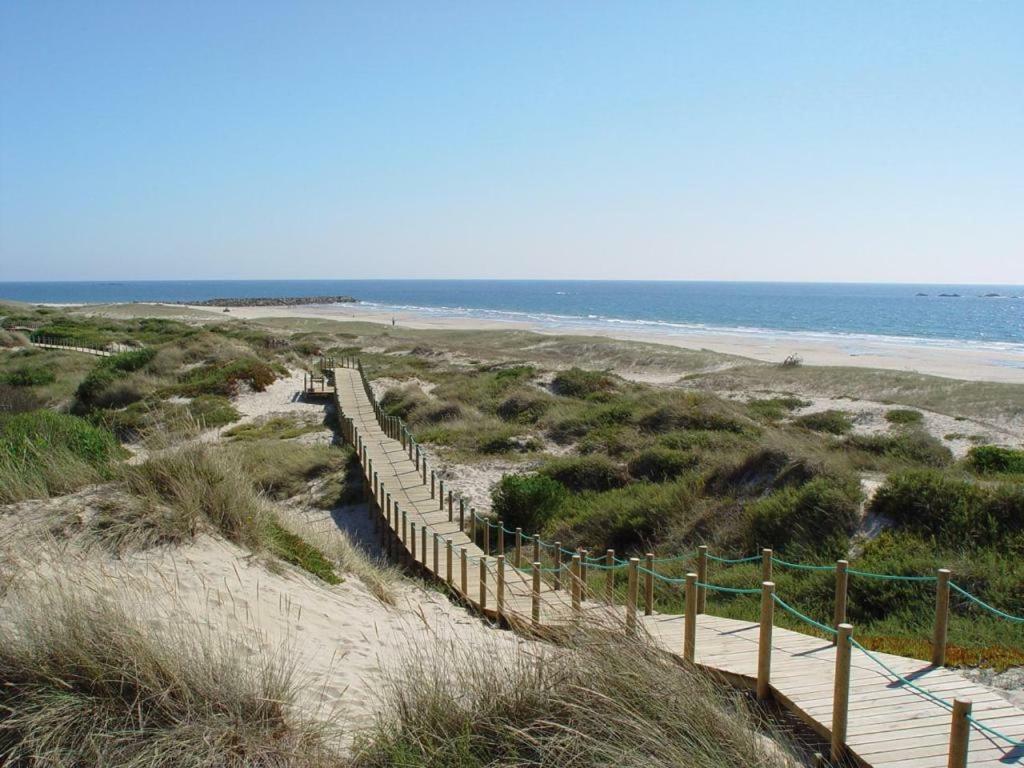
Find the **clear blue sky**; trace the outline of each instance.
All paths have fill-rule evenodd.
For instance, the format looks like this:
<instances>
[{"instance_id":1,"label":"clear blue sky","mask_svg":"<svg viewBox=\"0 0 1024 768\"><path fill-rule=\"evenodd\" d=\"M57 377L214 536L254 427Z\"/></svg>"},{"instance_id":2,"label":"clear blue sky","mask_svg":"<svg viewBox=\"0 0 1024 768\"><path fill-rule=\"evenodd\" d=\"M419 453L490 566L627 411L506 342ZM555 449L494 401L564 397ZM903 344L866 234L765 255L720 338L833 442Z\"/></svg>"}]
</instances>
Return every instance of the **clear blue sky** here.
<instances>
[{"instance_id":1,"label":"clear blue sky","mask_svg":"<svg viewBox=\"0 0 1024 768\"><path fill-rule=\"evenodd\" d=\"M0 280L65 279L439 277L745 279L1024 283L1024 2L866 2L392 2L63 2L12 0L0 4Z\"/></svg>"}]
</instances>

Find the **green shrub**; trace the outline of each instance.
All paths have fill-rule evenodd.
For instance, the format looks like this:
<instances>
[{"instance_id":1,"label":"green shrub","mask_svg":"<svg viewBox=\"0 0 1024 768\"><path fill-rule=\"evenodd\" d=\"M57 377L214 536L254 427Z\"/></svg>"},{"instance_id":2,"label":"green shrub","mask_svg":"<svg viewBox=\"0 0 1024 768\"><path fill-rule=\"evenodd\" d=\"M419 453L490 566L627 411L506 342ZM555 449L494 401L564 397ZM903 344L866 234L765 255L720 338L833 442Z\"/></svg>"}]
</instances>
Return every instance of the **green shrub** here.
<instances>
[{"instance_id":1,"label":"green shrub","mask_svg":"<svg viewBox=\"0 0 1024 768\"><path fill-rule=\"evenodd\" d=\"M970 449L967 460L970 467L975 471L982 474L1024 474L1024 450L1012 449L998 446L986 445L984 446L976 446Z\"/></svg>"},{"instance_id":2,"label":"green shrub","mask_svg":"<svg viewBox=\"0 0 1024 768\"><path fill-rule=\"evenodd\" d=\"M847 413L836 410L826 410L801 416L795 419L794 423L809 430L836 435L842 435L851 431L853 427L852 421Z\"/></svg>"},{"instance_id":3,"label":"green shrub","mask_svg":"<svg viewBox=\"0 0 1024 768\"><path fill-rule=\"evenodd\" d=\"M974 547L994 545L1020 532L1024 526L1024 484L979 485L969 480L950 477L933 470L912 470L892 475L876 493L871 503L871 510L890 519L900 528L935 540L946 547Z\"/></svg>"},{"instance_id":4,"label":"green shrub","mask_svg":"<svg viewBox=\"0 0 1024 768\"><path fill-rule=\"evenodd\" d=\"M920 464L931 467L941 467L949 465L953 459L951 451L936 438L921 430L910 429L901 431L895 435L852 435L845 439L843 446L871 454L910 463Z\"/></svg>"},{"instance_id":5,"label":"green shrub","mask_svg":"<svg viewBox=\"0 0 1024 768\"><path fill-rule=\"evenodd\" d=\"M911 409L893 409L888 411L885 416L886 420L892 424L905 426L908 425L920 425L923 421L923 414L919 411Z\"/></svg>"},{"instance_id":6,"label":"green shrub","mask_svg":"<svg viewBox=\"0 0 1024 768\"><path fill-rule=\"evenodd\" d=\"M610 374L598 371L589 371L574 367L560 372L553 378L551 388L556 394L568 397L583 398L599 393L612 390L615 386L615 380Z\"/></svg>"},{"instance_id":7,"label":"green shrub","mask_svg":"<svg viewBox=\"0 0 1024 768\"><path fill-rule=\"evenodd\" d=\"M589 455L554 459L548 462L539 470L540 474L550 477L563 485L571 491L604 491L623 486L628 482L628 477L621 467L603 455Z\"/></svg>"},{"instance_id":8,"label":"green shrub","mask_svg":"<svg viewBox=\"0 0 1024 768\"><path fill-rule=\"evenodd\" d=\"M747 510L751 547L771 547L789 550L791 558L796 552L825 553L835 557L845 553L849 536L856 530L859 520L860 491L855 483L841 483L831 478L818 477L799 487L785 487L750 505Z\"/></svg>"},{"instance_id":9,"label":"green shrub","mask_svg":"<svg viewBox=\"0 0 1024 768\"><path fill-rule=\"evenodd\" d=\"M157 350L153 348L144 348L140 349L124 352L105 358L101 363L102 366L116 371L127 372L132 372L140 370L151 362L157 354Z\"/></svg>"},{"instance_id":10,"label":"green shrub","mask_svg":"<svg viewBox=\"0 0 1024 768\"><path fill-rule=\"evenodd\" d=\"M654 482L662 482L674 479L686 471L695 467L697 463L697 457L690 453L663 447L655 447L643 451L632 458L628 464L628 471L631 476L640 480L648 480Z\"/></svg>"},{"instance_id":11,"label":"green shrub","mask_svg":"<svg viewBox=\"0 0 1024 768\"><path fill-rule=\"evenodd\" d=\"M511 394L499 404L496 410L497 415L503 420L524 423L536 423L546 412L550 404L550 400L538 393L520 391Z\"/></svg>"},{"instance_id":12,"label":"green shrub","mask_svg":"<svg viewBox=\"0 0 1024 768\"><path fill-rule=\"evenodd\" d=\"M455 421L461 419L464 415L463 409L458 403L450 402L440 402L429 405L422 408L417 415L417 420L423 421L432 424Z\"/></svg>"},{"instance_id":13,"label":"green shrub","mask_svg":"<svg viewBox=\"0 0 1024 768\"><path fill-rule=\"evenodd\" d=\"M231 423L241 418L241 414L237 411L228 399L222 396L214 395L199 395L191 400L187 407L192 416L203 426L211 429Z\"/></svg>"},{"instance_id":14,"label":"green shrub","mask_svg":"<svg viewBox=\"0 0 1024 768\"><path fill-rule=\"evenodd\" d=\"M401 387L395 387L387 390L380 399L379 403L383 411L390 416L395 416L408 421L413 411L428 401L426 395L414 384Z\"/></svg>"},{"instance_id":15,"label":"green shrub","mask_svg":"<svg viewBox=\"0 0 1024 768\"><path fill-rule=\"evenodd\" d=\"M770 421L776 421L782 419L794 410L811 405L810 401L790 396L762 399L753 399L747 403L747 408L753 416Z\"/></svg>"},{"instance_id":16,"label":"green shrub","mask_svg":"<svg viewBox=\"0 0 1024 768\"><path fill-rule=\"evenodd\" d=\"M642 428L652 433L663 433L679 429L692 430L723 431L741 433L750 425L745 420L730 412L724 404L710 399L702 398L689 398L685 401L677 401L660 406L642 415L639 421Z\"/></svg>"},{"instance_id":17,"label":"green shrub","mask_svg":"<svg viewBox=\"0 0 1024 768\"><path fill-rule=\"evenodd\" d=\"M23 366L3 375L0 381L12 386L25 387L45 385L50 384L56 381L56 375L51 369L40 366Z\"/></svg>"},{"instance_id":18,"label":"green shrub","mask_svg":"<svg viewBox=\"0 0 1024 768\"><path fill-rule=\"evenodd\" d=\"M795 457L777 448L765 447L756 449L746 454L736 463L727 463L720 465L709 474L705 487L710 492L724 495L753 496L760 495L768 491L790 486L800 486L824 472L824 468L816 465L802 457Z\"/></svg>"},{"instance_id":19,"label":"green shrub","mask_svg":"<svg viewBox=\"0 0 1024 768\"><path fill-rule=\"evenodd\" d=\"M112 474L114 461L122 453L112 433L75 416L44 410L38 410L0 417L0 501L7 503L24 499L71 491L86 484L107 478Z\"/></svg>"},{"instance_id":20,"label":"green shrub","mask_svg":"<svg viewBox=\"0 0 1024 768\"><path fill-rule=\"evenodd\" d=\"M206 394L229 397L237 394L240 384L245 383L256 391L263 391L277 379L277 371L273 366L253 358L242 358L223 363L213 363L204 365L185 373L177 384L167 393L194 397Z\"/></svg>"},{"instance_id":21,"label":"green shrub","mask_svg":"<svg viewBox=\"0 0 1024 768\"><path fill-rule=\"evenodd\" d=\"M551 518L555 515L569 496L565 486L546 475L505 475L492 491L492 512L510 528L521 527L524 532L531 534L540 531Z\"/></svg>"}]
</instances>

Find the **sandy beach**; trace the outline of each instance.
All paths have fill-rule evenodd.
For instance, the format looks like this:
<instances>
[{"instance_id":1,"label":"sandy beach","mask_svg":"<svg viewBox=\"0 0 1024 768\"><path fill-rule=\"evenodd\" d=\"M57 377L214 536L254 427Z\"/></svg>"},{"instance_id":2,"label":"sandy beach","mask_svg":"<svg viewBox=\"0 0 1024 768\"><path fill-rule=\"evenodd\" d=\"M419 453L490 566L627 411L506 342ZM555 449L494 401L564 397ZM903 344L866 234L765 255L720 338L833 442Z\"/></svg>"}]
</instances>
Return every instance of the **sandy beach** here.
<instances>
[{"instance_id":1,"label":"sandy beach","mask_svg":"<svg viewBox=\"0 0 1024 768\"><path fill-rule=\"evenodd\" d=\"M799 355L805 364L819 366L850 366L908 371L966 380L1024 383L1024 346L991 344L975 348L967 343L943 345L926 341L892 340L881 337L854 337L824 336L820 338L781 332L738 332L669 330L645 331L596 327L551 327L540 322L441 317L413 312L392 313L354 305L230 308L227 314L220 308L189 308L190 312L202 312L245 319L301 317L389 324L393 321L404 328L452 330L490 329L517 329L537 332L597 336L707 350L769 362L780 362L792 354Z\"/></svg>"}]
</instances>

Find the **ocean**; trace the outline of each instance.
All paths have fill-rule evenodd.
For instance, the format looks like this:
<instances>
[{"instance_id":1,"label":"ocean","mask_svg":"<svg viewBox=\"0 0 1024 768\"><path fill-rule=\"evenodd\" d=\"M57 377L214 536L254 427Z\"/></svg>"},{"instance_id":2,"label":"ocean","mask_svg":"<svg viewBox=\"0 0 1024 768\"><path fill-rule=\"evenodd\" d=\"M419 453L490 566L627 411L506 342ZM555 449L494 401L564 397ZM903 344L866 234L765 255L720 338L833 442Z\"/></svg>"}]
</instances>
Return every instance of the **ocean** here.
<instances>
[{"instance_id":1,"label":"ocean","mask_svg":"<svg viewBox=\"0 0 1024 768\"><path fill-rule=\"evenodd\" d=\"M35 282L0 283L0 299L52 303L173 302L220 298L351 295L365 308L381 311L415 312L433 316L527 321L548 328L641 330L646 333L697 332L822 337L861 338L1024 351L1024 286L704 282L461 280L319 280L239 281Z\"/></svg>"}]
</instances>

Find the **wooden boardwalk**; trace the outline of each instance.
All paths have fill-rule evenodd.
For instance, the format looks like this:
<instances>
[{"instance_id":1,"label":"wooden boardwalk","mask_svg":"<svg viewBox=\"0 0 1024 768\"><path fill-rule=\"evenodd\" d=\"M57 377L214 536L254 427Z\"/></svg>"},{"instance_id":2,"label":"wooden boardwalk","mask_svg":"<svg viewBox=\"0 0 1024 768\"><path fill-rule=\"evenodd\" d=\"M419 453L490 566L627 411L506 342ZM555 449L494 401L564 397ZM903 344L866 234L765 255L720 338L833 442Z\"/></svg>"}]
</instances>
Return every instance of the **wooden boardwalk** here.
<instances>
[{"instance_id":1,"label":"wooden boardwalk","mask_svg":"<svg viewBox=\"0 0 1024 768\"><path fill-rule=\"evenodd\" d=\"M427 482L423 463L394 433L394 424L380 424L376 407L366 392L360 370L346 366L333 369L336 402L347 439L353 441L380 512L379 520L397 554L451 585L474 609L518 627L542 630L582 621L620 628L629 620L625 609L583 599L576 604L571 593L538 579L526 568L529 557L524 552L522 571L485 554L462 529L452 504ZM966 762L950 763L951 713L947 708L912 689L855 648L851 656L845 757L860 765L878 768L946 768L951 765L992 766L1024 765L1024 750L969 724L969 750ZM771 637L770 695L826 739L831 738L837 647L827 640L774 626ZM942 699L971 701L973 719L1019 741L1024 738L1024 711L953 670L912 659L879 653L874 655L898 674ZM694 662L738 686L755 688L758 676L760 624L699 614L695 623ZM684 616L655 614L635 618L656 644L673 654L683 656Z\"/></svg>"}]
</instances>

